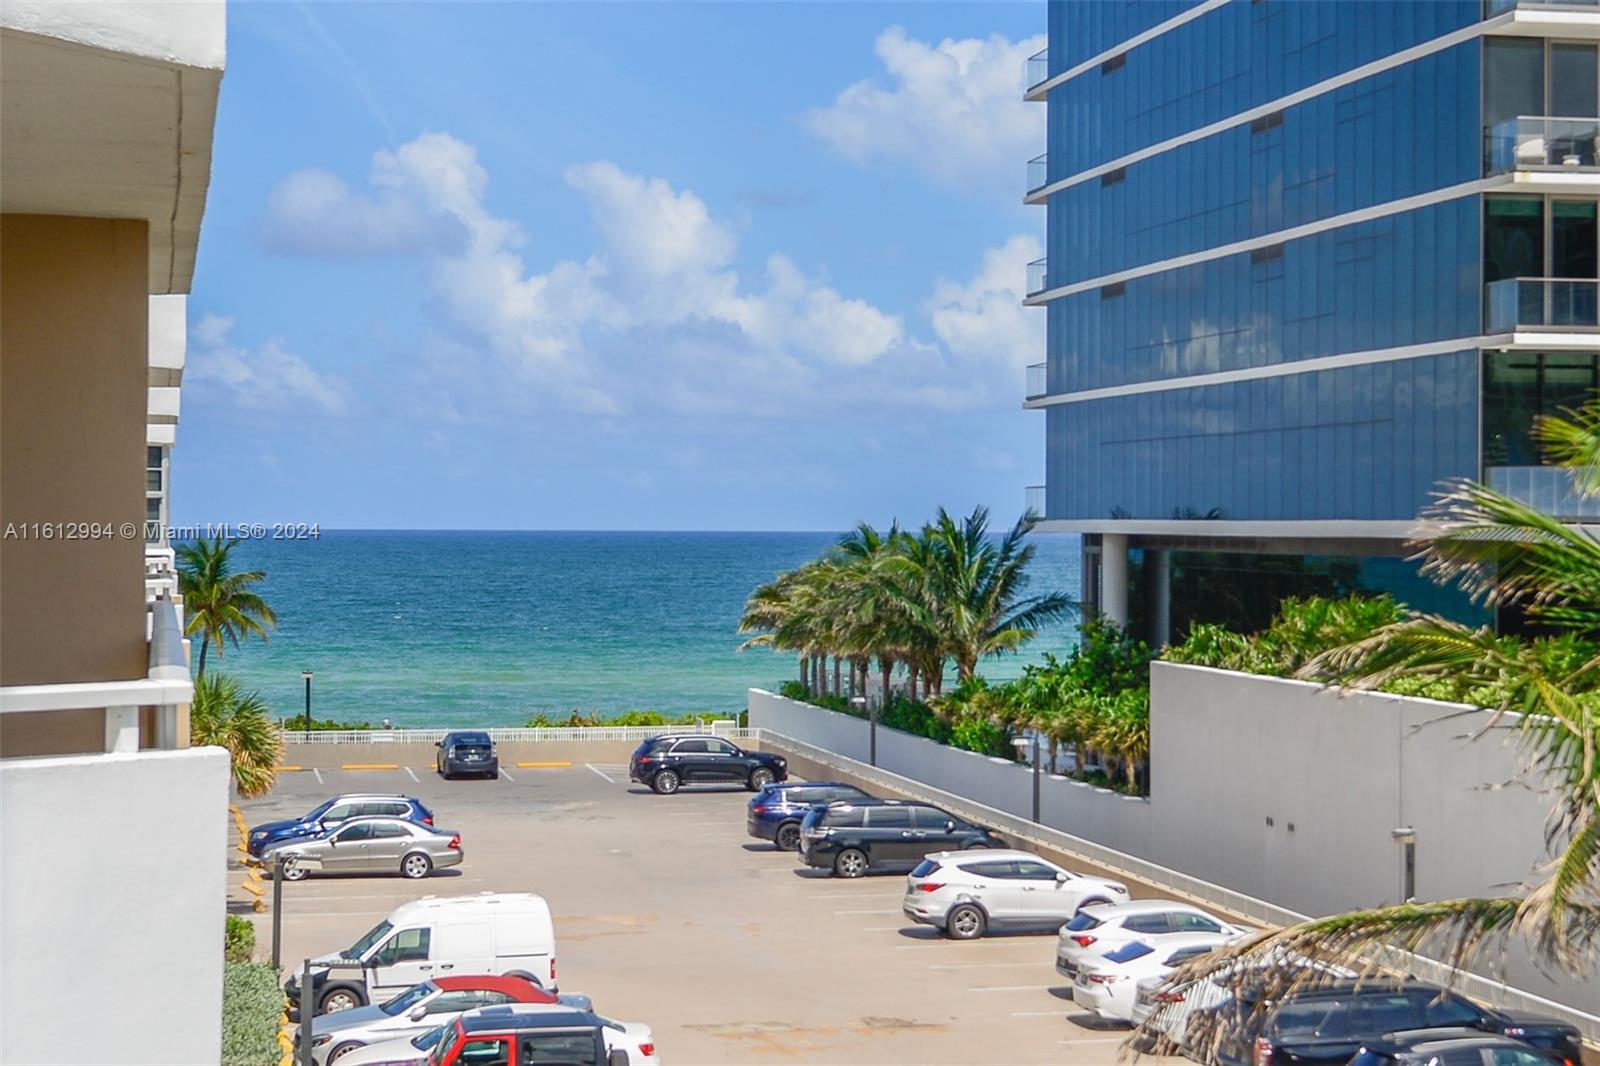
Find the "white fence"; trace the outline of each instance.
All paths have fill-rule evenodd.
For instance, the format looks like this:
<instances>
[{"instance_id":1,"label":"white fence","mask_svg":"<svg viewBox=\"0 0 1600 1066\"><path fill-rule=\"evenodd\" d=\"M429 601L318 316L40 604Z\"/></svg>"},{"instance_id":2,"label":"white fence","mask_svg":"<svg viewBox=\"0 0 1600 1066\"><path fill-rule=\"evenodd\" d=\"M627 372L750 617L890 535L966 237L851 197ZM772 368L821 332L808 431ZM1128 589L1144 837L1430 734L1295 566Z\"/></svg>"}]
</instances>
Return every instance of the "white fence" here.
<instances>
[{"instance_id":1,"label":"white fence","mask_svg":"<svg viewBox=\"0 0 1600 1066\"><path fill-rule=\"evenodd\" d=\"M739 726L736 719L718 719L695 725L566 727L464 728L476 732L486 732L495 743L518 742L638 742L655 736L683 733L710 733L730 739L745 739L754 735L751 731ZM284 742L297 744L382 743L434 743L453 730L448 728L409 728L353 730L312 730L308 732L286 727L280 733Z\"/></svg>"}]
</instances>

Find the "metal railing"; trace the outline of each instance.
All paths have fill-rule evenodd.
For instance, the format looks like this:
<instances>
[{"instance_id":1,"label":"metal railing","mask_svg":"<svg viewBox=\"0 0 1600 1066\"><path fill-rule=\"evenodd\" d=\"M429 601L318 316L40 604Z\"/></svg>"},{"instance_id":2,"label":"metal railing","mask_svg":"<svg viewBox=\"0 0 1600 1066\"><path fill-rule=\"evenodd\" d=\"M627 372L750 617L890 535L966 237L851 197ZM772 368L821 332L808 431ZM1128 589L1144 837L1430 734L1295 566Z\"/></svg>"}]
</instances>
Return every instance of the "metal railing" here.
<instances>
[{"instance_id":1,"label":"metal railing","mask_svg":"<svg viewBox=\"0 0 1600 1066\"><path fill-rule=\"evenodd\" d=\"M1047 364L1042 362L1028 365L1025 372L1025 396L1030 400L1047 394Z\"/></svg>"},{"instance_id":2,"label":"metal railing","mask_svg":"<svg viewBox=\"0 0 1600 1066\"><path fill-rule=\"evenodd\" d=\"M1049 53L1047 47L1031 56L1026 60L1025 74L1026 88L1025 92L1030 93L1041 84L1049 79Z\"/></svg>"},{"instance_id":3,"label":"metal railing","mask_svg":"<svg viewBox=\"0 0 1600 1066\"><path fill-rule=\"evenodd\" d=\"M449 727L302 731L286 724L281 728L282 738L286 743L330 744L347 743L433 743L454 729L468 729L487 733L495 743L516 742L636 742L662 735L685 733L711 733L728 739L747 739L753 736L751 730L738 726L735 719L717 719L694 725L562 727L494 727L483 729L473 726Z\"/></svg>"},{"instance_id":4,"label":"metal railing","mask_svg":"<svg viewBox=\"0 0 1600 1066\"><path fill-rule=\"evenodd\" d=\"M1545 513L1561 519L1600 520L1600 496L1589 496L1577 491L1574 480L1575 472L1572 468L1551 466L1491 466L1486 468L1487 481L1490 488Z\"/></svg>"},{"instance_id":5,"label":"metal railing","mask_svg":"<svg viewBox=\"0 0 1600 1066\"><path fill-rule=\"evenodd\" d=\"M1486 170L1490 175L1521 169L1584 170L1600 167L1597 143L1600 139L1600 118L1578 117L1518 116L1495 124L1486 131Z\"/></svg>"},{"instance_id":6,"label":"metal railing","mask_svg":"<svg viewBox=\"0 0 1600 1066\"><path fill-rule=\"evenodd\" d=\"M1485 330L1491 333L1511 331L1519 327L1545 327L1586 330L1600 328L1600 281L1588 279L1509 278L1488 283L1485 294Z\"/></svg>"},{"instance_id":7,"label":"metal railing","mask_svg":"<svg viewBox=\"0 0 1600 1066\"><path fill-rule=\"evenodd\" d=\"M1046 485L1041 485L1025 486L1024 493L1025 510L1030 510L1042 518L1046 513Z\"/></svg>"},{"instance_id":8,"label":"metal railing","mask_svg":"<svg viewBox=\"0 0 1600 1066\"><path fill-rule=\"evenodd\" d=\"M1027 178L1026 195L1031 195L1049 183L1047 152L1029 160L1027 164Z\"/></svg>"},{"instance_id":9,"label":"metal railing","mask_svg":"<svg viewBox=\"0 0 1600 1066\"><path fill-rule=\"evenodd\" d=\"M1526 8L1544 11L1566 9L1591 10L1600 5L1600 0L1485 0L1485 17L1493 17L1520 8Z\"/></svg>"},{"instance_id":10,"label":"metal railing","mask_svg":"<svg viewBox=\"0 0 1600 1066\"><path fill-rule=\"evenodd\" d=\"M1033 261L1027 264L1026 287L1026 296L1033 296L1046 290L1049 284L1048 269L1048 258L1044 257Z\"/></svg>"}]
</instances>

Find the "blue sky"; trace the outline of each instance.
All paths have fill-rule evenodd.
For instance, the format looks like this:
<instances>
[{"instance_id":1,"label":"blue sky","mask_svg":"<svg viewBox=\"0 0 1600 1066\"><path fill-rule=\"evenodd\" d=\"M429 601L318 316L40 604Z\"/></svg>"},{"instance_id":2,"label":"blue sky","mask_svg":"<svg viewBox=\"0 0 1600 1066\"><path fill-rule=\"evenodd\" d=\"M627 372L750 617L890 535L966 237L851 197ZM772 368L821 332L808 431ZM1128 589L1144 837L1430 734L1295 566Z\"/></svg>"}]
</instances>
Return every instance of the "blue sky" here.
<instances>
[{"instance_id":1,"label":"blue sky","mask_svg":"<svg viewBox=\"0 0 1600 1066\"><path fill-rule=\"evenodd\" d=\"M1023 58L1043 45L1043 4L234 5L229 6L229 55L216 131L214 168L193 294L183 416L173 462L176 521L311 521L333 528L829 529L987 502L1007 521L1021 508L1022 485L1042 480L1042 419L1019 409L1024 364L1042 359L1043 312L1019 307L1026 260L1039 255L1043 210L1020 204L1025 160L1043 149L1044 106L1020 101Z\"/></svg>"}]
</instances>

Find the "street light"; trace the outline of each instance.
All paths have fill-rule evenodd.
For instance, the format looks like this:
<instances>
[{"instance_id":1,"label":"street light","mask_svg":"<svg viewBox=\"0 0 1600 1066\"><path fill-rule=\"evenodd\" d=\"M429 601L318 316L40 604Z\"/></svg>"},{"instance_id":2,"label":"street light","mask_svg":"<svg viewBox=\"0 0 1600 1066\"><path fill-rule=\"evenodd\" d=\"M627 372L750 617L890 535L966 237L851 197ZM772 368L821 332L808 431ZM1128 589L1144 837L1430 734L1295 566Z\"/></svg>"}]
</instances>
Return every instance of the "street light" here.
<instances>
[{"instance_id":1,"label":"street light","mask_svg":"<svg viewBox=\"0 0 1600 1066\"><path fill-rule=\"evenodd\" d=\"M1393 829L1390 834L1393 841L1403 846L1402 900L1406 903L1415 902L1415 851L1417 835L1413 826L1405 826Z\"/></svg>"},{"instance_id":2,"label":"street light","mask_svg":"<svg viewBox=\"0 0 1600 1066\"><path fill-rule=\"evenodd\" d=\"M1040 795L1041 761L1040 746L1038 734L1034 733L1031 738L1032 748L1032 769L1033 773L1032 790L1032 821L1036 824L1040 822ZM1013 737L1012 743L1020 752L1030 744L1030 736Z\"/></svg>"},{"instance_id":3,"label":"street light","mask_svg":"<svg viewBox=\"0 0 1600 1066\"><path fill-rule=\"evenodd\" d=\"M310 741L312 717L312 686L313 670L303 670L302 674L305 684L305 711L304 732L306 743Z\"/></svg>"}]
</instances>

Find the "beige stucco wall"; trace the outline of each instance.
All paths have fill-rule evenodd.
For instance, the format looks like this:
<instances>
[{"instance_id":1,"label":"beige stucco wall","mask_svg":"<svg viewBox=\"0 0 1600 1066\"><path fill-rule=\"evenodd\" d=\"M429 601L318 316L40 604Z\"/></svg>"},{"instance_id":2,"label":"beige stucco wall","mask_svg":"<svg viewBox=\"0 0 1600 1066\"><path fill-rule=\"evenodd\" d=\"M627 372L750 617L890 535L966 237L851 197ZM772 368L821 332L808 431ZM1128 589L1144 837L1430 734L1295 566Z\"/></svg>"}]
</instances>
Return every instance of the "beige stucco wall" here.
<instances>
[{"instance_id":1,"label":"beige stucco wall","mask_svg":"<svg viewBox=\"0 0 1600 1066\"><path fill-rule=\"evenodd\" d=\"M0 685L141 678L147 671L143 591L144 462L147 367L147 224L140 221L7 214L0 217L0 528L58 522L134 523L135 536L85 540L0 538ZM23 718L0 725L0 755L98 750L103 742L102 715L94 711Z\"/></svg>"}]
</instances>

